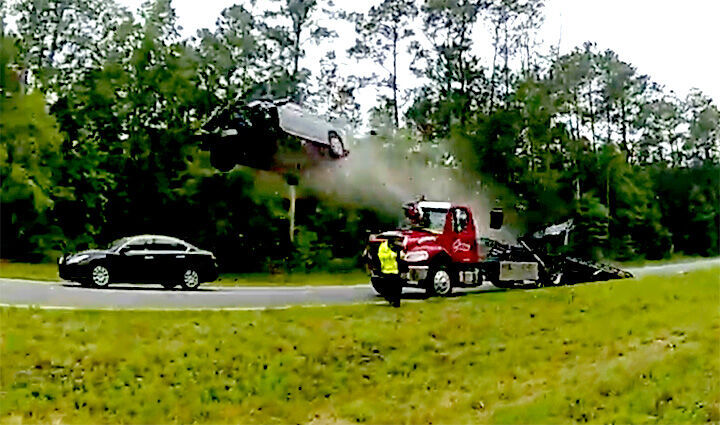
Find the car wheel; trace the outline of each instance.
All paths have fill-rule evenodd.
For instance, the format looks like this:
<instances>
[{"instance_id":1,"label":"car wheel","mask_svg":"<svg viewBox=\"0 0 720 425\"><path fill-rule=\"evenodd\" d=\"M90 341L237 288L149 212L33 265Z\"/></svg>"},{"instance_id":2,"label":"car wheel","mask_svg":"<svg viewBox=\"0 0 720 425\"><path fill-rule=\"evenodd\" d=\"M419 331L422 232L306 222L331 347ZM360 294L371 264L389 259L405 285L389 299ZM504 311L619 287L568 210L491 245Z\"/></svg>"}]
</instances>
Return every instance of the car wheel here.
<instances>
[{"instance_id":1,"label":"car wheel","mask_svg":"<svg viewBox=\"0 0 720 425\"><path fill-rule=\"evenodd\" d=\"M103 288L108 286L110 282L110 275L108 270L105 266L101 264L97 264L92 267L90 280L93 286L100 288Z\"/></svg>"},{"instance_id":2,"label":"car wheel","mask_svg":"<svg viewBox=\"0 0 720 425\"><path fill-rule=\"evenodd\" d=\"M198 272L191 268L185 270L183 274L181 285L184 289L195 289L199 286L200 282Z\"/></svg>"},{"instance_id":3,"label":"car wheel","mask_svg":"<svg viewBox=\"0 0 720 425\"><path fill-rule=\"evenodd\" d=\"M329 138L330 152L333 157L337 158L342 157L345 153L345 151L343 143L339 136L335 134L330 134Z\"/></svg>"},{"instance_id":4,"label":"car wheel","mask_svg":"<svg viewBox=\"0 0 720 425\"><path fill-rule=\"evenodd\" d=\"M452 278L449 270L446 266L442 265L432 268L426 282L426 288L429 294L433 295L446 296L451 294L453 285Z\"/></svg>"}]
</instances>

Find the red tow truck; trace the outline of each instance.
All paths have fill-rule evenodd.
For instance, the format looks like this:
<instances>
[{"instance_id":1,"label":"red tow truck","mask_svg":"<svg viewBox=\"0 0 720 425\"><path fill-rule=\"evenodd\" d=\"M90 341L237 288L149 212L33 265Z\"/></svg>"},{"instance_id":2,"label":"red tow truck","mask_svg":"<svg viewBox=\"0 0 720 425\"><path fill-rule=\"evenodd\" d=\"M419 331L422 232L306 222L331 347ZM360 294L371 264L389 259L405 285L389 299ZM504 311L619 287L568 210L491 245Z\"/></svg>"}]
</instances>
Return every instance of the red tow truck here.
<instances>
[{"instance_id":1,"label":"red tow truck","mask_svg":"<svg viewBox=\"0 0 720 425\"><path fill-rule=\"evenodd\" d=\"M535 287L631 277L631 274L610 266L567 256L546 250L550 243L567 245L569 232L572 228L572 221L552 226L530 235L523 236L515 243L507 243L479 236L471 209L467 206L421 199L403 206L409 223L404 228L370 235L364 255L374 289L381 295L397 292L397 285L424 288L431 295L449 295L454 287L467 287L478 286L487 281L501 288ZM502 226L503 216L502 210L494 209L490 214L490 228L498 229Z\"/></svg>"}]
</instances>

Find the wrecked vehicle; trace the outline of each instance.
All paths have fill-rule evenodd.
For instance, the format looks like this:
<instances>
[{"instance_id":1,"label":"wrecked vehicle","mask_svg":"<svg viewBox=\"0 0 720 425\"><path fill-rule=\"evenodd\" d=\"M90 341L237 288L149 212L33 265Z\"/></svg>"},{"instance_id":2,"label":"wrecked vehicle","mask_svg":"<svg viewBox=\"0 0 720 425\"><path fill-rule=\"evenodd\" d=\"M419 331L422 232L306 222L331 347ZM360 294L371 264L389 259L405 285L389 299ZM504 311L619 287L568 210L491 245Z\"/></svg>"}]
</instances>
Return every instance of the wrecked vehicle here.
<instances>
[{"instance_id":1,"label":"wrecked vehicle","mask_svg":"<svg viewBox=\"0 0 720 425\"><path fill-rule=\"evenodd\" d=\"M349 152L345 147L346 132L342 125L327 121L288 99L273 100L261 99L244 104L240 102L234 102L227 106L216 109L202 126L199 136L202 140L204 146L210 150L212 165L222 171L227 171L239 164L265 170L294 169L302 168L305 164L328 156L335 159L347 156Z\"/></svg>"},{"instance_id":2,"label":"wrecked vehicle","mask_svg":"<svg viewBox=\"0 0 720 425\"><path fill-rule=\"evenodd\" d=\"M247 107L253 109L264 111L267 117L271 118L270 126L279 127L282 131L308 142L328 148L330 155L335 158L345 157L348 153L344 143L345 130L340 125L331 122L317 115L297 104L284 99L275 101L267 100L257 100L249 103Z\"/></svg>"},{"instance_id":3,"label":"wrecked vehicle","mask_svg":"<svg viewBox=\"0 0 720 425\"><path fill-rule=\"evenodd\" d=\"M507 243L484 237L479 237L471 209L467 206L422 200L404 205L405 214L410 224L407 228L385 232L370 236L364 255L374 289L381 295L396 293L397 285L423 288L431 295L449 295L453 288L478 286L487 281L500 288L538 287L633 277L629 273L611 266L566 256L556 247L567 245L569 233L572 228L572 221L549 227L542 231L520 237L516 243ZM496 209L490 213L490 228L499 229L503 222L502 210Z\"/></svg>"}]
</instances>

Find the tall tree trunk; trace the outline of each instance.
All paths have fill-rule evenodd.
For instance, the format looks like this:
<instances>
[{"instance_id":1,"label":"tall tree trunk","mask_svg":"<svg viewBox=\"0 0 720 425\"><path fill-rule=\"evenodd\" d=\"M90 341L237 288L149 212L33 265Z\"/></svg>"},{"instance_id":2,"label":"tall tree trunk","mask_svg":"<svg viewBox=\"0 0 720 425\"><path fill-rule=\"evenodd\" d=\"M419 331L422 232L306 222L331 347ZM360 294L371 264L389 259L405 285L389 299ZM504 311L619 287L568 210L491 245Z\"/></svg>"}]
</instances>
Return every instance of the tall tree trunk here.
<instances>
[{"instance_id":1,"label":"tall tree trunk","mask_svg":"<svg viewBox=\"0 0 720 425\"><path fill-rule=\"evenodd\" d=\"M611 108L611 104L610 99L608 99L608 103L606 111L607 129L607 142L609 145L612 141L611 137L612 133Z\"/></svg>"},{"instance_id":2,"label":"tall tree trunk","mask_svg":"<svg viewBox=\"0 0 720 425\"><path fill-rule=\"evenodd\" d=\"M626 153L628 163L632 163L632 153L629 146L627 136L627 114L624 95L620 97L621 117L621 125L622 141L623 147Z\"/></svg>"},{"instance_id":3,"label":"tall tree trunk","mask_svg":"<svg viewBox=\"0 0 720 425\"><path fill-rule=\"evenodd\" d=\"M525 38L526 44L525 42L526 58L527 75L529 75L532 71L531 59L531 55L529 47L529 35L526 35Z\"/></svg>"},{"instance_id":4,"label":"tall tree trunk","mask_svg":"<svg viewBox=\"0 0 720 425\"><path fill-rule=\"evenodd\" d=\"M584 121L579 108L578 92L577 87L573 87L573 96L576 118L576 139L579 140L580 138L580 128L584 125Z\"/></svg>"},{"instance_id":5,"label":"tall tree trunk","mask_svg":"<svg viewBox=\"0 0 720 425\"><path fill-rule=\"evenodd\" d=\"M398 100L397 93L397 46L398 38L397 27L393 27L393 72L392 79L393 101L393 116L394 120L395 128L399 128Z\"/></svg>"},{"instance_id":6,"label":"tall tree trunk","mask_svg":"<svg viewBox=\"0 0 720 425\"><path fill-rule=\"evenodd\" d=\"M592 95L593 90L592 89L592 80L590 80L587 95L590 110L590 114L591 130L592 139L591 143L592 151L595 152L596 135L595 126L595 112Z\"/></svg>"},{"instance_id":7,"label":"tall tree trunk","mask_svg":"<svg viewBox=\"0 0 720 425\"><path fill-rule=\"evenodd\" d=\"M299 69L300 45L300 39L302 27L298 24L296 24L294 30L295 38L294 42L293 63L293 71L291 77L293 84L297 84L297 76Z\"/></svg>"},{"instance_id":8,"label":"tall tree trunk","mask_svg":"<svg viewBox=\"0 0 720 425\"><path fill-rule=\"evenodd\" d=\"M489 106L488 113L492 113L495 106L494 102L496 81L496 63L498 51L499 41L499 29L500 25L498 20L495 26L494 46L494 50L492 64L492 71L490 83L490 93Z\"/></svg>"},{"instance_id":9,"label":"tall tree trunk","mask_svg":"<svg viewBox=\"0 0 720 425\"><path fill-rule=\"evenodd\" d=\"M509 78L509 51L508 36L507 21L505 21L504 26L504 65L505 87L505 106L507 106L507 98L509 94L509 85L510 87Z\"/></svg>"}]
</instances>

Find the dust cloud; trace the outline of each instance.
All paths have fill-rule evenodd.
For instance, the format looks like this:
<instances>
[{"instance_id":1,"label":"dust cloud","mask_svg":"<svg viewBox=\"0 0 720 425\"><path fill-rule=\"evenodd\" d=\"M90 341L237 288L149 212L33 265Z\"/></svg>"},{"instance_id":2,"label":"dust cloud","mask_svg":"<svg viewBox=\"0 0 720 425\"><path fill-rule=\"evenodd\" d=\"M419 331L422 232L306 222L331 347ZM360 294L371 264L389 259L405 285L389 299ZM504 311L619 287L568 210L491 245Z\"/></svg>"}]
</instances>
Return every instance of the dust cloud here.
<instances>
[{"instance_id":1,"label":"dust cloud","mask_svg":"<svg viewBox=\"0 0 720 425\"><path fill-rule=\"evenodd\" d=\"M390 140L383 140L377 136L359 140L349 148L351 153L346 158L325 163L306 171L302 178L302 185L312 188L319 195L343 204L374 209L390 216L401 218L403 213L402 204L415 200L424 195L427 200L444 201L470 206L480 235L504 241L514 241L517 233L506 226L499 230L489 229L489 213L492 208L500 205L495 201L503 190L494 187L475 173L462 169L462 158L449 157L439 146L427 143L419 145L397 137Z\"/></svg>"}]
</instances>

